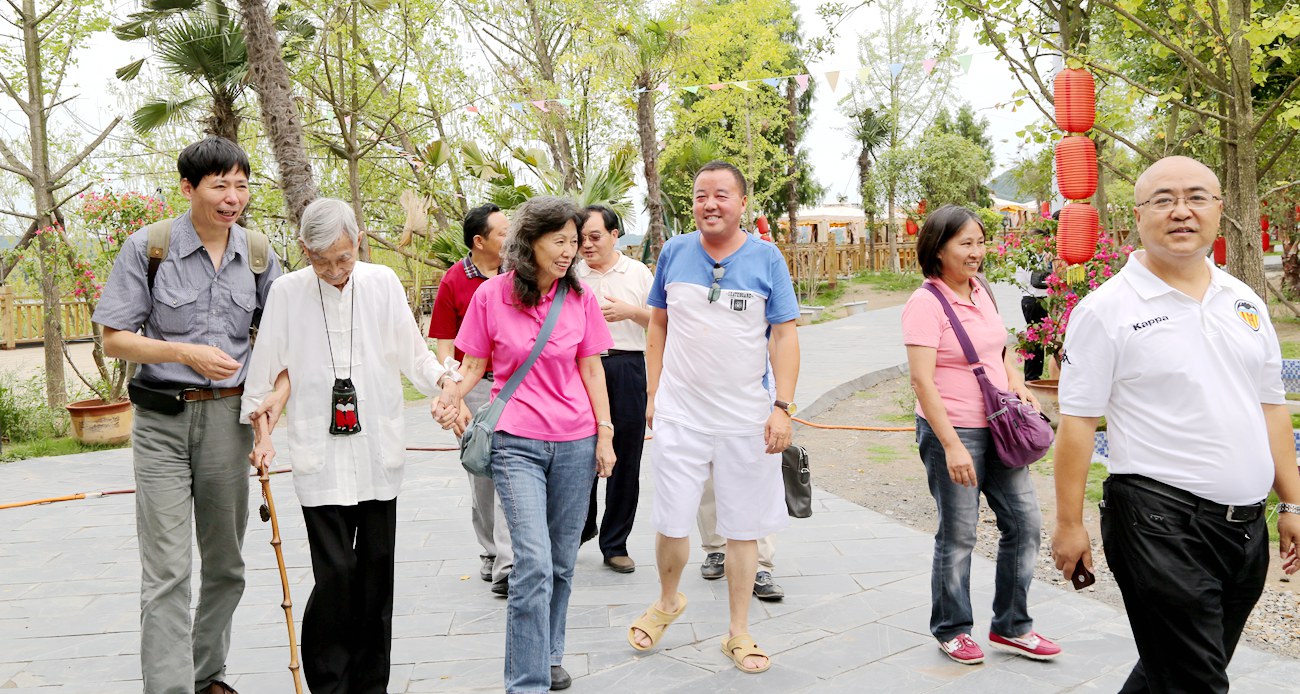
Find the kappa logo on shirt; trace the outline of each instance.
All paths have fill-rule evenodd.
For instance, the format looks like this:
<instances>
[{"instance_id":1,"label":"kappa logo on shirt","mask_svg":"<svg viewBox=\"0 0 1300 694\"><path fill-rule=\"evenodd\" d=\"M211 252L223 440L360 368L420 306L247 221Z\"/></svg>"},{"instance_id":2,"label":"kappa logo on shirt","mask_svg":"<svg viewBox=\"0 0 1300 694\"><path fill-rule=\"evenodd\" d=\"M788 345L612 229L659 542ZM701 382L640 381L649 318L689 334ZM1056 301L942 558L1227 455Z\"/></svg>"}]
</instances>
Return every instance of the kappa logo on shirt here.
<instances>
[{"instance_id":1,"label":"kappa logo on shirt","mask_svg":"<svg viewBox=\"0 0 1300 694\"><path fill-rule=\"evenodd\" d=\"M1235 310L1238 316L1254 331L1259 331L1261 324L1261 316L1259 310L1253 303L1243 300L1238 300L1235 305Z\"/></svg>"},{"instance_id":2,"label":"kappa logo on shirt","mask_svg":"<svg viewBox=\"0 0 1300 694\"><path fill-rule=\"evenodd\" d=\"M1138 331L1156 324L1170 320L1168 315L1151 318L1132 324L1133 330Z\"/></svg>"}]
</instances>

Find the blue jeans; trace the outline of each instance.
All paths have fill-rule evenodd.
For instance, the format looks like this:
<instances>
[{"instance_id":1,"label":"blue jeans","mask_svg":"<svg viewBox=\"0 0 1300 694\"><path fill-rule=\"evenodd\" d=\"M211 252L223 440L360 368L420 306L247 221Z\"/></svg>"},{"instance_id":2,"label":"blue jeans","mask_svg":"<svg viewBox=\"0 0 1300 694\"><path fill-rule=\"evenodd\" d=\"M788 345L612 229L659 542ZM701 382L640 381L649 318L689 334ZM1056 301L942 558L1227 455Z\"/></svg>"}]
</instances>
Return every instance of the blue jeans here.
<instances>
[{"instance_id":1,"label":"blue jeans","mask_svg":"<svg viewBox=\"0 0 1300 694\"><path fill-rule=\"evenodd\" d=\"M585 520L589 495L595 476L595 436L568 442L552 442L523 438L499 431L494 434L492 456L493 479L510 532L514 558L507 608L505 683L508 692L548 692L550 687L550 666L561 664L564 652L566 616L581 531Z\"/></svg>"},{"instance_id":2,"label":"blue jeans","mask_svg":"<svg viewBox=\"0 0 1300 694\"><path fill-rule=\"evenodd\" d=\"M992 444L990 429L984 428L955 428L958 436L973 459L978 486L971 488L954 483L949 476L944 448L926 420L918 416L916 430L920 456L926 469L929 489L936 502L938 518L931 578L932 606L930 626L932 634L942 642L972 631L973 621L969 585L971 555L975 545L981 491L994 512L1000 536L996 563L992 631L1002 636L1016 637L1032 631L1032 620L1028 614L1027 597L1040 546L1041 512L1028 468L1010 469L1002 465Z\"/></svg>"}]
</instances>

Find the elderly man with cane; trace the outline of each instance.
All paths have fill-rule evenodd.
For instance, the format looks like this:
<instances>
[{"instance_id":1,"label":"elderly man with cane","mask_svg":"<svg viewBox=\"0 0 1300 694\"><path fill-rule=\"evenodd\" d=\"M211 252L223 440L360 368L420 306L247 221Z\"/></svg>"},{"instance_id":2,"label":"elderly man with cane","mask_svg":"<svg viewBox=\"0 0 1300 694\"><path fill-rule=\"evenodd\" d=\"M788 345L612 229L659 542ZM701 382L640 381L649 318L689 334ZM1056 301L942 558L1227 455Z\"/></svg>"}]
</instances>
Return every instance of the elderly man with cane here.
<instances>
[{"instance_id":1,"label":"elderly man with cane","mask_svg":"<svg viewBox=\"0 0 1300 694\"><path fill-rule=\"evenodd\" d=\"M404 290L391 268L357 261L361 234L350 206L337 199L320 199L305 208L298 237L310 267L286 275L272 287L246 381L241 419L259 421L253 455L254 465L267 465L275 453L268 433L287 396L290 414L288 436L295 488L303 508L316 583L303 615L303 665L309 689L315 693L384 694L389 682L397 496L404 472L402 374L427 396L438 393L437 382L447 371L429 351L409 309Z\"/></svg>"}]
</instances>

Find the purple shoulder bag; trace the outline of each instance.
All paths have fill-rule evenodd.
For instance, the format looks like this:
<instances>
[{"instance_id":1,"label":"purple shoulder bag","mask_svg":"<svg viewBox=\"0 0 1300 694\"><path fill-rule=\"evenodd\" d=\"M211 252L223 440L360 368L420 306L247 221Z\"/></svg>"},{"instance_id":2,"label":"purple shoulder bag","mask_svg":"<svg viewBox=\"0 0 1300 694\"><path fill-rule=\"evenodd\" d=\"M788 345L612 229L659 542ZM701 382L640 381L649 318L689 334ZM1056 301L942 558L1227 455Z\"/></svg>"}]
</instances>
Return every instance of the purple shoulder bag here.
<instances>
[{"instance_id":1,"label":"purple shoulder bag","mask_svg":"<svg viewBox=\"0 0 1300 694\"><path fill-rule=\"evenodd\" d=\"M989 380L968 335L952 307L935 285L928 281L922 285L935 296L943 307L966 358L971 365L981 389L992 439L999 458L1005 467L1014 469L1027 466L1043 456L1053 443L1054 435L1047 418L1012 392L998 388ZM988 292L987 284L982 283Z\"/></svg>"}]
</instances>

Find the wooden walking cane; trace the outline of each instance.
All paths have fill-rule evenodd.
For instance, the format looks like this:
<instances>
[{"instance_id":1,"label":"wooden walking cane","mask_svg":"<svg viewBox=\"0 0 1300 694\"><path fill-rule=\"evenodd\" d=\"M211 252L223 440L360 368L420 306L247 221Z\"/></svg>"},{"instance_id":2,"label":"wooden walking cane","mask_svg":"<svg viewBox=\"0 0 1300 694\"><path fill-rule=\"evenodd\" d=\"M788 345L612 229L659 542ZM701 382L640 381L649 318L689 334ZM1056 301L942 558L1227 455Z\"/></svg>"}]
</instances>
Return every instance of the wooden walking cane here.
<instances>
[{"instance_id":1,"label":"wooden walking cane","mask_svg":"<svg viewBox=\"0 0 1300 694\"><path fill-rule=\"evenodd\" d=\"M298 649L292 609L292 602L276 512L270 485L269 465L264 455L256 461L264 501L259 510L262 521L271 523L272 535L270 543L274 549L281 581L283 593L282 606L284 610L289 639L290 657L289 669L292 675L296 694L303 694L299 669ZM267 422L267 417L259 416L253 422L258 441L264 436L270 436L269 432L264 431L264 426Z\"/></svg>"}]
</instances>

